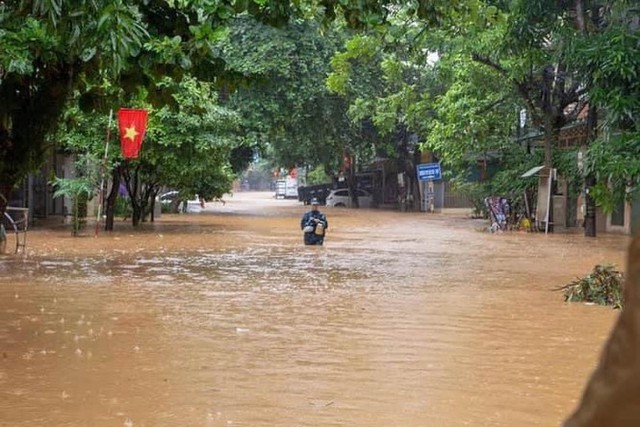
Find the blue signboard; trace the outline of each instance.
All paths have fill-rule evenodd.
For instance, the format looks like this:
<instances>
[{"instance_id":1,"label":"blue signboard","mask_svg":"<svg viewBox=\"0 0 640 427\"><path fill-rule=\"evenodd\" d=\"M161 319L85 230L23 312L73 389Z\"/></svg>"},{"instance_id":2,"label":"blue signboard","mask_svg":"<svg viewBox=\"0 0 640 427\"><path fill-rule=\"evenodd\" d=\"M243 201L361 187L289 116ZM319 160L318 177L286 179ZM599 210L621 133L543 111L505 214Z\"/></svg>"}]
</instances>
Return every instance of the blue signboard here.
<instances>
[{"instance_id":1,"label":"blue signboard","mask_svg":"<svg viewBox=\"0 0 640 427\"><path fill-rule=\"evenodd\" d=\"M421 164L417 165L417 176L420 181L427 181L440 180L442 179L441 172L441 168L440 163L427 163L425 164Z\"/></svg>"}]
</instances>

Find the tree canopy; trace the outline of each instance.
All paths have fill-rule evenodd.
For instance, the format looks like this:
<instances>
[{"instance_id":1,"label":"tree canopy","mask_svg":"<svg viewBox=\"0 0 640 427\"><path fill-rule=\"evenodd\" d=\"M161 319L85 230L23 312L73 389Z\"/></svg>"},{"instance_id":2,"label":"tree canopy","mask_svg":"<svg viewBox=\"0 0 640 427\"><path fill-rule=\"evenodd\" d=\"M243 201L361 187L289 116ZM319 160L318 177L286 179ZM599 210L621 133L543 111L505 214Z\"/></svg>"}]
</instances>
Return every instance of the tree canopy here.
<instances>
[{"instance_id":1,"label":"tree canopy","mask_svg":"<svg viewBox=\"0 0 640 427\"><path fill-rule=\"evenodd\" d=\"M224 143L224 154L211 159L220 174L227 176L229 168L243 166L258 149L285 165L304 164L338 170L345 152L362 159L384 153L404 158L418 147L434 151L453 165L481 152L509 150L519 110L525 107L530 125L544 134L545 164L552 165L560 129L587 111L595 113L607 130L588 154L588 169L604 183L609 180L633 189L637 181L634 144L638 137L638 11L630 0L591 1L461 0L399 1L320 0L292 1L277 0L159 1L13 0L0 3L0 190L3 194L38 166L53 143L53 130L62 123L69 100L75 98L78 111L102 113L141 101L191 146L203 148L185 132L211 139L212 129L233 116L234 130L225 128L215 139ZM191 96L208 105L200 94L221 99L207 107L219 113L185 114L181 81L198 89ZM168 130L151 126L150 147ZM606 160L612 154L626 159L625 166ZM157 162L158 173L172 168Z\"/></svg>"}]
</instances>

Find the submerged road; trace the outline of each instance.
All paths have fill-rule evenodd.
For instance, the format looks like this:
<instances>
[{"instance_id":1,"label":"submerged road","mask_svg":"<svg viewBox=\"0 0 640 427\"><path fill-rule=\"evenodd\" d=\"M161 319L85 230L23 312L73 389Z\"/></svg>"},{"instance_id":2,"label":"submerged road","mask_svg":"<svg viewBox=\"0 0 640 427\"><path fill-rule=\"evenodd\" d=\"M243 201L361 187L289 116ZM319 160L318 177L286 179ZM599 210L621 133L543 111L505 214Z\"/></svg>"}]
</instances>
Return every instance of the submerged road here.
<instances>
[{"instance_id":1,"label":"submerged road","mask_svg":"<svg viewBox=\"0 0 640 427\"><path fill-rule=\"evenodd\" d=\"M115 232L73 238L67 228L35 229L29 233L26 256L0 256L0 426L364 426L368 427L483 426L558 426L573 410L618 313L610 308L564 303L562 293L552 290L590 272L597 263L614 263L622 270L628 237L604 236L589 240L578 234L486 233L486 223L451 215L323 208L331 224L324 247L303 247L299 221L306 208L296 201L274 199L272 193L245 193L226 198L226 204L210 203L201 214L166 215L138 230L118 221Z\"/></svg>"}]
</instances>

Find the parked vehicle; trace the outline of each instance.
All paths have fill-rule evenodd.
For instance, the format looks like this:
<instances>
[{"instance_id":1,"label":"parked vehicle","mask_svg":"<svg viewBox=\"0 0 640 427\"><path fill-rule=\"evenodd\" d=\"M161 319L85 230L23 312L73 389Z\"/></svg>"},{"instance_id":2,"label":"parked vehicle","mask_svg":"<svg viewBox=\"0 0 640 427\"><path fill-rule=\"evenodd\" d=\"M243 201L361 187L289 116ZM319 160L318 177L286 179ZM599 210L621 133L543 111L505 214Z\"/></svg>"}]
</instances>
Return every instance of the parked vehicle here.
<instances>
[{"instance_id":1,"label":"parked vehicle","mask_svg":"<svg viewBox=\"0 0 640 427\"><path fill-rule=\"evenodd\" d=\"M276 199L281 198L296 198L298 194L298 186L296 178L287 177L286 179L280 179L276 181Z\"/></svg>"},{"instance_id":2,"label":"parked vehicle","mask_svg":"<svg viewBox=\"0 0 640 427\"><path fill-rule=\"evenodd\" d=\"M334 207L352 207L352 201L348 189L344 188L342 189L332 190L326 198L326 205ZM360 207L367 208L371 207L372 202L373 198L371 194L366 191L361 189L357 189L358 201Z\"/></svg>"},{"instance_id":3,"label":"parked vehicle","mask_svg":"<svg viewBox=\"0 0 640 427\"><path fill-rule=\"evenodd\" d=\"M179 191L170 191L162 194L158 196L158 201L163 204L170 204L178 197L179 193Z\"/></svg>"},{"instance_id":4,"label":"parked vehicle","mask_svg":"<svg viewBox=\"0 0 640 427\"><path fill-rule=\"evenodd\" d=\"M196 194L195 199L191 200L181 200L177 208L179 212L194 213L198 213L202 211L204 207L203 200L202 202ZM159 195L157 199L161 205L169 206L176 202L179 197L179 191L173 190Z\"/></svg>"},{"instance_id":5,"label":"parked vehicle","mask_svg":"<svg viewBox=\"0 0 640 427\"><path fill-rule=\"evenodd\" d=\"M298 200L302 202L306 205L310 204L311 199L316 198L319 202L322 205L326 204L326 198L333 188L333 185L329 183L325 184L319 184L306 186L302 186L298 187Z\"/></svg>"}]
</instances>

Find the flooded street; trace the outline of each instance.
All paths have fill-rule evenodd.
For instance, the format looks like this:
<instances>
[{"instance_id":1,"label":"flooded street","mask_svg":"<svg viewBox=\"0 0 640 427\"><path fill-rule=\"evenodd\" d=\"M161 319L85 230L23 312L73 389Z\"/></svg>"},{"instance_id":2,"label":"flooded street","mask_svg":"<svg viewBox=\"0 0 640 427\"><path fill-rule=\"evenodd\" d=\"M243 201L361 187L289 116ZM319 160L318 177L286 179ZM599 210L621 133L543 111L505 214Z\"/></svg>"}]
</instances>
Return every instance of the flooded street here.
<instances>
[{"instance_id":1,"label":"flooded street","mask_svg":"<svg viewBox=\"0 0 640 427\"><path fill-rule=\"evenodd\" d=\"M167 215L135 232L128 223L117 222L115 233L73 238L67 228L36 229L28 235L27 256L0 256L0 426L376 426L558 426L574 408L618 312L610 308L564 303L562 293L552 290L590 272L596 263L613 263L623 270L628 238L610 235L587 240L580 234L507 233L491 235L480 228L488 223L449 215L320 207L330 222L324 247L304 247L298 221L307 208L294 200L274 200L271 193L237 193L223 204L211 202L201 214Z\"/></svg>"}]
</instances>

